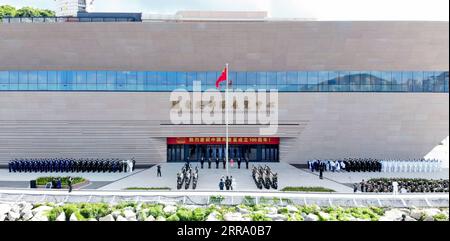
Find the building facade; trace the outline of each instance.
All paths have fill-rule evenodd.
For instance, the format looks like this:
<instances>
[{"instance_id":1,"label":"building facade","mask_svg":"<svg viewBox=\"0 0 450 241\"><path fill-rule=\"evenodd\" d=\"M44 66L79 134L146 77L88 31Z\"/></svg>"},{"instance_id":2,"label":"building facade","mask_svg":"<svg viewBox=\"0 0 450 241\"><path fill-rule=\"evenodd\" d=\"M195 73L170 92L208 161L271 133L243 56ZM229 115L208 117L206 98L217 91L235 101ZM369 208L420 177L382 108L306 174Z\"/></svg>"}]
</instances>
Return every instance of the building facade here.
<instances>
[{"instance_id":1,"label":"building facade","mask_svg":"<svg viewBox=\"0 0 450 241\"><path fill-rule=\"evenodd\" d=\"M93 11L93 7L94 0L56 0L56 9L55 13L57 17L76 17L78 12L88 12Z\"/></svg>"},{"instance_id":2,"label":"building facade","mask_svg":"<svg viewBox=\"0 0 450 241\"><path fill-rule=\"evenodd\" d=\"M279 161L291 163L303 163L312 158L370 157L375 158L421 158L449 135L449 97L448 92L449 22L332 22L310 21L227 21L199 20L177 21L106 23L6 24L0 26L0 164L19 157L101 157L134 158L141 164L223 157L225 125L172 124L169 113L174 104L170 99L171 91L182 88L192 92L194 80L201 81L203 88L212 88L225 63L230 63L230 78L235 89L278 89L278 133L270 136L260 136L259 129L265 125L236 124L230 125L231 157L248 157L251 161Z\"/></svg>"}]
</instances>

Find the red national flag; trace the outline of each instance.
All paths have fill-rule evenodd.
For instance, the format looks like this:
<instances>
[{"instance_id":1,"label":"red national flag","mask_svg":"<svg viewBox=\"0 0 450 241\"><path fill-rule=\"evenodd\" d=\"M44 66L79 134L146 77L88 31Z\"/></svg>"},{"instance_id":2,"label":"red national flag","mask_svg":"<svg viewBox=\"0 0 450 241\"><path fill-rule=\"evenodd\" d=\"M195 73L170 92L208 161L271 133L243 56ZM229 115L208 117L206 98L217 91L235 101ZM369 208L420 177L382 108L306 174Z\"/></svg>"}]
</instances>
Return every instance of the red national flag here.
<instances>
[{"instance_id":1,"label":"red national flag","mask_svg":"<svg viewBox=\"0 0 450 241\"><path fill-rule=\"evenodd\" d=\"M220 88L220 83L227 80L227 68L224 68L224 69L221 74L219 78L217 79L216 84L216 88L220 89L218 88Z\"/></svg>"}]
</instances>

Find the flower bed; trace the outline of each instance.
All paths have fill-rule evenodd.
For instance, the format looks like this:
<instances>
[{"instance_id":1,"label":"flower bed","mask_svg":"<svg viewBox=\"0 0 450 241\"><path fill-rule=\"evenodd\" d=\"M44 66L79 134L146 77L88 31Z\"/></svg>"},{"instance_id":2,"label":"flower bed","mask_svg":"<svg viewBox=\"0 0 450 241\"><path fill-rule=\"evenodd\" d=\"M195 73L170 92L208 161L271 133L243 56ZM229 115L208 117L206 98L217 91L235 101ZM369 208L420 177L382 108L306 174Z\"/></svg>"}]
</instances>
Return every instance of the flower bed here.
<instances>
[{"instance_id":1,"label":"flower bed","mask_svg":"<svg viewBox=\"0 0 450 241\"><path fill-rule=\"evenodd\" d=\"M36 183L38 187L45 187L46 184L50 182L56 181L58 178L61 179L61 184L62 188L68 188L68 181L69 177L40 177L36 179ZM73 177L72 186L79 186L84 184L88 182L88 180L81 177Z\"/></svg>"}]
</instances>

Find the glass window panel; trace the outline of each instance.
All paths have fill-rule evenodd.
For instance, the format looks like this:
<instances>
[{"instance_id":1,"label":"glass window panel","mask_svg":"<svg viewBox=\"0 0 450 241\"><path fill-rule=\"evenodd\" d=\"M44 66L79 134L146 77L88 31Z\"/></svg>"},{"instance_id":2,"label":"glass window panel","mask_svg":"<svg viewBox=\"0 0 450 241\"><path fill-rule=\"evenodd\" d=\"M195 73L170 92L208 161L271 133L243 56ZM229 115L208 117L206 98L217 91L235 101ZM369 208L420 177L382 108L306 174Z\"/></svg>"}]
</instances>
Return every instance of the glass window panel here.
<instances>
[{"instance_id":1,"label":"glass window panel","mask_svg":"<svg viewBox=\"0 0 450 241\"><path fill-rule=\"evenodd\" d=\"M236 72L229 72L229 80L231 84L230 88L233 89L234 89L238 88L236 84L237 84L236 81Z\"/></svg>"},{"instance_id":2,"label":"glass window panel","mask_svg":"<svg viewBox=\"0 0 450 241\"><path fill-rule=\"evenodd\" d=\"M378 71L371 71L371 82L370 80L372 86L373 85L382 85L384 81L383 82L382 76L382 72Z\"/></svg>"},{"instance_id":3,"label":"glass window panel","mask_svg":"<svg viewBox=\"0 0 450 241\"><path fill-rule=\"evenodd\" d=\"M123 71L119 71L117 72L116 73L116 87L120 87L121 88L125 86L127 82L126 83L127 79L127 72Z\"/></svg>"},{"instance_id":4,"label":"glass window panel","mask_svg":"<svg viewBox=\"0 0 450 241\"><path fill-rule=\"evenodd\" d=\"M447 92L449 91L449 72L445 72L444 83L445 81L444 91Z\"/></svg>"},{"instance_id":5,"label":"glass window panel","mask_svg":"<svg viewBox=\"0 0 450 241\"><path fill-rule=\"evenodd\" d=\"M45 71L38 71L38 90L47 90L47 72Z\"/></svg>"},{"instance_id":6,"label":"glass window panel","mask_svg":"<svg viewBox=\"0 0 450 241\"><path fill-rule=\"evenodd\" d=\"M38 87L38 72L36 71L29 71L28 74L28 90L36 90Z\"/></svg>"},{"instance_id":7,"label":"glass window panel","mask_svg":"<svg viewBox=\"0 0 450 241\"><path fill-rule=\"evenodd\" d=\"M259 89L266 89L267 87L267 73L265 72L258 72L257 75L257 85Z\"/></svg>"},{"instance_id":8,"label":"glass window panel","mask_svg":"<svg viewBox=\"0 0 450 241\"><path fill-rule=\"evenodd\" d=\"M419 71L415 71L417 72L413 72L413 83L414 81L413 87L413 91L416 92L422 92L423 90L423 72Z\"/></svg>"},{"instance_id":9,"label":"glass window panel","mask_svg":"<svg viewBox=\"0 0 450 241\"><path fill-rule=\"evenodd\" d=\"M298 80L297 80L299 84L303 85L307 85L308 83L308 72L298 72Z\"/></svg>"},{"instance_id":10,"label":"glass window panel","mask_svg":"<svg viewBox=\"0 0 450 241\"><path fill-rule=\"evenodd\" d=\"M256 72L247 72L247 88L257 89L256 82Z\"/></svg>"},{"instance_id":11,"label":"glass window panel","mask_svg":"<svg viewBox=\"0 0 450 241\"><path fill-rule=\"evenodd\" d=\"M168 77L168 73L166 72L157 72L158 77L159 81L158 82L162 83L160 88L158 89L164 91L169 90L173 90L175 86L170 83ZM154 88L155 86L155 85L152 81L151 87Z\"/></svg>"},{"instance_id":12,"label":"glass window panel","mask_svg":"<svg viewBox=\"0 0 450 241\"><path fill-rule=\"evenodd\" d=\"M106 71L97 71L96 75L97 83L97 84L104 85L106 86L107 82L107 75Z\"/></svg>"},{"instance_id":13,"label":"glass window panel","mask_svg":"<svg viewBox=\"0 0 450 241\"><path fill-rule=\"evenodd\" d=\"M426 71L424 72L423 73L423 91L426 92L433 92L434 90L435 78L435 74L434 72Z\"/></svg>"},{"instance_id":14,"label":"glass window panel","mask_svg":"<svg viewBox=\"0 0 450 241\"><path fill-rule=\"evenodd\" d=\"M356 71L353 71L349 72L349 79L350 85L360 85L361 83L360 72ZM353 89L358 89L359 92L359 88L355 87L351 90L354 91Z\"/></svg>"},{"instance_id":15,"label":"glass window panel","mask_svg":"<svg viewBox=\"0 0 450 241\"><path fill-rule=\"evenodd\" d=\"M38 72L36 71L29 71L28 74L28 84L37 84L38 82Z\"/></svg>"},{"instance_id":16,"label":"glass window panel","mask_svg":"<svg viewBox=\"0 0 450 241\"><path fill-rule=\"evenodd\" d=\"M211 89L216 88L215 85L216 82L218 77L219 76L217 75L222 73L211 72L207 72L207 89ZM225 82L222 82L221 85L221 87L224 87Z\"/></svg>"},{"instance_id":17,"label":"glass window panel","mask_svg":"<svg viewBox=\"0 0 450 241\"><path fill-rule=\"evenodd\" d=\"M86 83L91 86L92 85L96 85L97 82L96 71L87 71L85 72L86 76Z\"/></svg>"},{"instance_id":18,"label":"glass window panel","mask_svg":"<svg viewBox=\"0 0 450 241\"><path fill-rule=\"evenodd\" d=\"M287 81L286 82L287 77L286 72L277 72L276 79L276 84L281 85L286 85ZM270 84L275 84L275 83L270 81L269 79L268 82Z\"/></svg>"},{"instance_id":19,"label":"glass window panel","mask_svg":"<svg viewBox=\"0 0 450 241\"><path fill-rule=\"evenodd\" d=\"M370 72L360 72L360 84L363 85L370 85L371 83L371 77ZM365 87L361 89L363 90L361 91L364 91Z\"/></svg>"},{"instance_id":20,"label":"glass window panel","mask_svg":"<svg viewBox=\"0 0 450 241\"><path fill-rule=\"evenodd\" d=\"M401 84L402 84L402 72L392 72L392 84L396 85Z\"/></svg>"},{"instance_id":21,"label":"glass window panel","mask_svg":"<svg viewBox=\"0 0 450 241\"><path fill-rule=\"evenodd\" d=\"M136 84L141 86L142 87L143 87L146 79L146 73L141 71L137 72L136 73Z\"/></svg>"},{"instance_id":22,"label":"glass window panel","mask_svg":"<svg viewBox=\"0 0 450 241\"><path fill-rule=\"evenodd\" d=\"M434 88L434 92L444 92L445 86L445 76L446 72L436 72L436 79Z\"/></svg>"},{"instance_id":23,"label":"glass window panel","mask_svg":"<svg viewBox=\"0 0 450 241\"><path fill-rule=\"evenodd\" d=\"M127 72L127 85L135 85L133 86L137 85L137 73L134 71L129 71L131 72Z\"/></svg>"},{"instance_id":24,"label":"glass window panel","mask_svg":"<svg viewBox=\"0 0 450 241\"><path fill-rule=\"evenodd\" d=\"M314 85L319 83L319 76L318 72L309 72L307 73L308 81L308 85Z\"/></svg>"},{"instance_id":25,"label":"glass window panel","mask_svg":"<svg viewBox=\"0 0 450 241\"><path fill-rule=\"evenodd\" d=\"M237 72L237 77L236 75L237 80L235 84L236 87L242 89L242 90L246 90L247 88L247 76L245 72Z\"/></svg>"},{"instance_id":26,"label":"glass window panel","mask_svg":"<svg viewBox=\"0 0 450 241\"><path fill-rule=\"evenodd\" d=\"M268 85L277 84L277 75L281 72L267 72L267 83Z\"/></svg>"},{"instance_id":27,"label":"glass window panel","mask_svg":"<svg viewBox=\"0 0 450 241\"><path fill-rule=\"evenodd\" d=\"M190 87L187 89L191 90L193 85L194 81L198 81L197 77L197 73L195 72L190 72L186 73L186 85ZM203 91L206 86L204 86L202 85L202 89Z\"/></svg>"},{"instance_id":28,"label":"glass window panel","mask_svg":"<svg viewBox=\"0 0 450 241\"><path fill-rule=\"evenodd\" d=\"M327 85L328 83L328 72L324 71L320 71L322 72L319 72L319 84L322 85Z\"/></svg>"},{"instance_id":29,"label":"glass window panel","mask_svg":"<svg viewBox=\"0 0 450 241\"><path fill-rule=\"evenodd\" d=\"M187 77L186 72L177 72L176 75L176 86L177 84L176 88L186 89L185 88L187 87L186 83L186 79Z\"/></svg>"},{"instance_id":30,"label":"glass window panel","mask_svg":"<svg viewBox=\"0 0 450 241\"><path fill-rule=\"evenodd\" d=\"M343 72L339 72L339 77L338 84L341 85L349 85L350 83L350 76L349 72L347 72L341 71Z\"/></svg>"},{"instance_id":31,"label":"glass window panel","mask_svg":"<svg viewBox=\"0 0 450 241\"><path fill-rule=\"evenodd\" d=\"M55 85L58 83L57 78L57 71L47 71L47 82L50 86L50 84Z\"/></svg>"},{"instance_id":32,"label":"glass window panel","mask_svg":"<svg viewBox=\"0 0 450 241\"><path fill-rule=\"evenodd\" d=\"M339 78L340 74L339 72L331 71L332 72L328 72L328 85L335 85L339 84Z\"/></svg>"},{"instance_id":33,"label":"glass window panel","mask_svg":"<svg viewBox=\"0 0 450 241\"><path fill-rule=\"evenodd\" d=\"M116 72L112 71L108 71L107 74L107 87L106 85L107 90L115 90L116 88Z\"/></svg>"},{"instance_id":34,"label":"glass window panel","mask_svg":"<svg viewBox=\"0 0 450 241\"><path fill-rule=\"evenodd\" d=\"M205 72L197 72L196 75L196 79L201 82L202 86L202 88L207 89L208 89L207 82L207 73Z\"/></svg>"},{"instance_id":35,"label":"glass window panel","mask_svg":"<svg viewBox=\"0 0 450 241\"><path fill-rule=\"evenodd\" d=\"M292 72L287 72L287 83L288 85L292 85L299 84L298 79L298 72L294 72L290 71Z\"/></svg>"},{"instance_id":36,"label":"glass window panel","mask_svg":"<svg viewBox=\"0 0 450 241\"><path fill-rule=\"evenodd\" d=\"M20 74L16 71L9 71L9 90L18 90L18 86L19 80L18 81L19 75Z\"/></svg>"},{"instance_id":37,"label":"glass window panel","mask_svg":"<svg viewBox=\"0 0 450 241\"><path fill-rule=\"evenodd\" d=\"M0 71L0 84L4 84L6 87L6 84L9 84L9 71Z\"/></svg>"}]
</instances>

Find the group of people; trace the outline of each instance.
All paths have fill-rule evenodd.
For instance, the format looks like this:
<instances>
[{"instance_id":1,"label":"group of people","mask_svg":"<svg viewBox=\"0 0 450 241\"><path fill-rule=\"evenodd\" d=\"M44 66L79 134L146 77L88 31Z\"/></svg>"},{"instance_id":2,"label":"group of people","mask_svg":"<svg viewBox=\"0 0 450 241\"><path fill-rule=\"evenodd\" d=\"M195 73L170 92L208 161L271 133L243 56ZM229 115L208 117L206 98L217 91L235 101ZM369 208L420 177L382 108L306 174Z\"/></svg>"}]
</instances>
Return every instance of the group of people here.
<instances>
[{"instance_id":1,"label":"group of people","mask_svg":"<svg viewBox=\"0 0 450 241\"><path fill-rule=\"evenodd\" d=\"M308 163L308 167L311 172L317 171L318 172L323 172L327 171L332 172L339 172L343 171L352 172L380 172L382 169L382 165L380 160L369 158L347 158L342 160L310 160L306 163Z\"/></svg>"},{"instance_id":2,"label":"group of people","mask_svg":"<svg viewBox=\"0 0 450 241\"><path fill-rule=\"evenodd\" d=\"M194 170L191 165L192 164L186 163L184 164L180 172L177 173L177 189L179 189L183 188L183 184L185 189L189 189L191 183L192 181L192 189L194 189L195 190L198 183L198 167L196 166Z\"/></svg>"},{"instance_id":3,"label":"group of people","mask_svg":"<svg viewBox=\"0 0 450 241\"><path fill-rule=\"evenodd\" d=\"M308 160L308 167L311 172L315 171L320 172L328 171L333 172L347 171L348 172L436 172L441 170L442 163L440 160L432 159L414 159L408 160L386 159L378 160L380 159L364 158L348 158L340 160Z\"/></svg>"},{"instance_id":4,"label":"group of people","mask_svg":"<svg viewBox=\"0 0 450 241\"><path fill-rule=\"evenodd\" d=\"M134 158L130 160L110 159L86 159L64 158L34 158L30 159L26 158L24 159L16 159L9 162L9 172L115 172L134 172L135 162Z\"/></svg>"},{"instance_id":5,"label":"group of people","mask_svg":"<svg viewBox=\"0 0 450 241\"><path fill-rule=\"evenodd\" d=\"M434 159L414 159L410 160L380 160L382 167L382 172L439 172L442 168L442 161Z\"/></svg>"},{"instance_id":6,"label":"group of people","mask_svg":"<svg viewBox=\"0 0 450 241\"><path fill-rule=\"evenodd\" d=\"M237 168L240 169L241 167L242 162L245 162L246 169L250 168L249 167L249 162L248 158L242 158L244 159L238 158L237 157L236 161L234 159L230 159L229 162L230 167L233 168L234 168L236 162L237 163ZM214 160L216 169L219 169L219 164L222 163L223 169L226 169L226 163L225 158L215 158ZM212 162L213 162L212 158L208 158L206 162L207 162L208 166L208 169L211 169ZM205 162L205 158L203 157L200 158L200 164L202 170L204 167ZM189 164L189 159L187 161Z\"/></svg>"},{"instance_id":7,"label":"group of people","mask_svg":"<svg viewBox=\"0 0 450 241\"><path fill-rule=\"evenodd\" d=\"M219 182L219 188L220 190L224 190L224 187L227 190L236 190L236 186L237 184L235 178L234 178L231 176L226 176L226 178L223 176L222 176Z\"/></svg>"},{"instance_id":8,"label":"group of people","mask_svg":"<svg viewBox=\"0 0 450 241\"><path fill-rule=\"evenodd\" d=\"M253 166L252 169L252 176L257 188L261 189L264 187L267 189L274 188L272 189L277 189L278 187L278 178L277 173L272 172L271 168L270 167L266 165L263 167L259 165L257 166Z\"/></svg>"},{"instance_id":9,"label":"group of people","mask_svg":"<svg viewBox=\"0 0 450 241\"><path fill-rule=\"evenodd\" d=\"M370 192L391 193L395 194L400 193L418 193L441 192L449 192L449 179L443 180L444 179L436 180L422 179L402 178L398 179L392 178L381 178L379 179L371 179L367 181L363 180L359 183L359 190L362 192ZM354 192L358 191L358 185L354 183Z\"/></svg>"}]
</instances>

